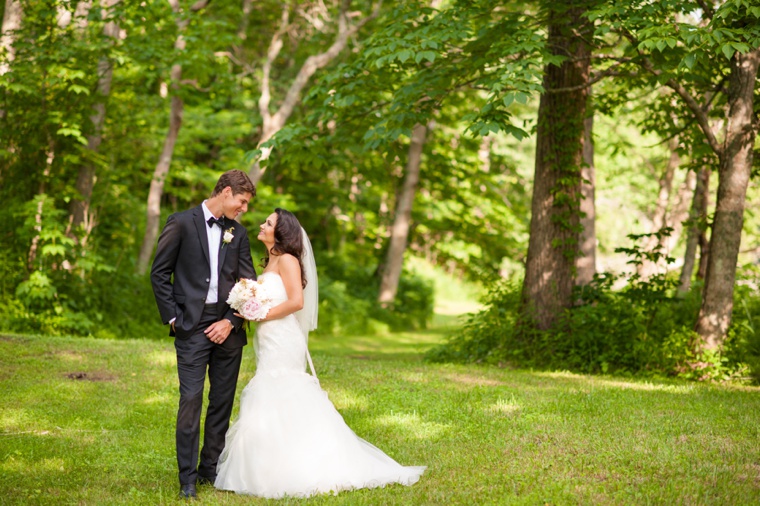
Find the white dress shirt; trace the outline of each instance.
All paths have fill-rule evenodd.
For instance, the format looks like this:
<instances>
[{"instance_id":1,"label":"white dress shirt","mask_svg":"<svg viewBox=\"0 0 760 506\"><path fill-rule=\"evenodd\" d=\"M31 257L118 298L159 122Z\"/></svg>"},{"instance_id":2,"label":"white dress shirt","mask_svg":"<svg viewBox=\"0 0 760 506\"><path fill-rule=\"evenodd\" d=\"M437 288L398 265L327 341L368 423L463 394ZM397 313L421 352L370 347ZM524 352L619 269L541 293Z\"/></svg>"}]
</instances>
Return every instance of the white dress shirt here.
<instances>
[{"instance_id":1,"label":"white dress shirt","mask_svg":"<svg viewBox=\"0 0 760 506\"><path fill-rule=\"evenodd\" d=\"M208 304L216 303L218 300L218 264L220 244L223 231L221 227L214 225L210 227L206 224L206 230L209 248L210 274L209 288L205 303ZM204 213L204 221L208 221L209 218L214 217L206 205L206 201L201 205Z\"/></svg>"}]
</instances>

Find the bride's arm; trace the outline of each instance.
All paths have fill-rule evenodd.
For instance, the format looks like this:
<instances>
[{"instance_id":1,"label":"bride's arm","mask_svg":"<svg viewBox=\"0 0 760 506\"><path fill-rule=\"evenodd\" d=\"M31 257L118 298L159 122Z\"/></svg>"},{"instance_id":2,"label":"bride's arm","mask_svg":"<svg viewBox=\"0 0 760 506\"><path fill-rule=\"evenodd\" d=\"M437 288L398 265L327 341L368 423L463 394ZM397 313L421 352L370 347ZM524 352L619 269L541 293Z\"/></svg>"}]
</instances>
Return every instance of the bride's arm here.
<instances>
[{"instance_id":1,"label":"bride's arm","mask_svg":"<svg viewBox=\"0 0 760 506\"><path fill-rule=\"evenodd\" d=\"M282 318L303 308L303 288L301 282L301 274L300 265L297 259L293 255L285 254L280 257L278 264L280 277L282 278L288 298L287 300L270 309L266 317L260 321L267 321Z\"/></svg>"}]
</instances>

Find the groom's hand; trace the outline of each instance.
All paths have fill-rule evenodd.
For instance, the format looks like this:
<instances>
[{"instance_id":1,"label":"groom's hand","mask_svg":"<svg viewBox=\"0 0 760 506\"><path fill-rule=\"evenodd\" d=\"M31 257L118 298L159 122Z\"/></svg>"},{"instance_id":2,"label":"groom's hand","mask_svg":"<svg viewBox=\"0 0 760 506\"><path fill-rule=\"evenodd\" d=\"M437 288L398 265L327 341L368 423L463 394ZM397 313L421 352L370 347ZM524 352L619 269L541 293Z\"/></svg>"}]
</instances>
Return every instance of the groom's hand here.
<instances>
[{"instance_id":1,"label":"groom's hand","mask_svg":"<svg viewBox=\"0 0 760 506\"><path fill-rule=\"evenodd\" d=\"M209 326L204 332L209 340L217 344L222 344L227 339L233 328L233 324L227 319L223 319L216 322Z\"/></svg>"}]
</instances>

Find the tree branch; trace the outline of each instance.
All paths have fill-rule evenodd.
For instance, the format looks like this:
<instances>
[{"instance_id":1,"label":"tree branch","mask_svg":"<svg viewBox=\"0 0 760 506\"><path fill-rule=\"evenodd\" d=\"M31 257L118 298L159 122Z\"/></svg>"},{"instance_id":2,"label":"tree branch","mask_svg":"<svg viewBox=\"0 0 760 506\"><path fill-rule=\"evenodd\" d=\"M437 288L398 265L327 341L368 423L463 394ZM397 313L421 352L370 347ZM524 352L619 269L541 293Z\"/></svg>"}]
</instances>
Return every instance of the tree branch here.
<instances>
[{"instance_id":1,"label":"tree branch","mask_svg":"<svg viewBox=\"0 0 760 506\"><path fill-rule=\"evenodd\" d=\"M705 0L697 0L697 2L704 14L704 17L711 19L714 17L714 13L713 8L709 6Z\"/></svg>"},{"instance_id":2,"label":"tree branch","mask_svg":"<svg viewBox=\"0 0 760 506\"><path fill-rule=\"evenodd\" d=\"M614 76L618 76L623 74L614 70L618 66L623 63L622 62L617 65L597 74L597 75L593 77L586 83L580 85L569 87L559 88L548 90L547 89L546 93L555 93L576 91L581 89L588 88L607 77Z\"/></svg>"},{"instance_id":3,"label":"tree branch","mask_svg":"<svg viewBox=\"0 0 760 506\"><path fill-rule=\"evenodd\" d=\"M198 0L197 2L190 7L191 12L196 12L206 7L210 2L210 0Z\"/></svg>"},{"instance_id":4,"label":"tree branch","mask_svg":"<svg viewBox=\"0 0 760 506\"><path fill-rule=\"evenodd\" d=\"M703 131L710 146L719 157L722 153L722 149L709 123L709 119L706 111L686 89L683 85L670 77L665 84L676 92L682 99L695 116L695 118ZM656 76L662 75L662 71L655 69L649 60L642 55L642 67L651 73Z\"/></svg>"},{"instance_id":5,"label":"tree branch","mask_svg":"<svg viewBox=\"0 0 760 506\"><path fill-rule=\"evenodd\" d=\"M272 119L269 107L271 101L270 80L271 68L274 61L283 47L282 37L287 31L289 24L290 6L286 4L283 9L279 28L272 37L265 62L262 67L261 94L258 104L264 125L265 132Z\"/></svg>"},{"instance_id":6,"label":"tree branch","mask_svg":"<svg viewBox=\"0 0 760 506\"><path fill-rule=\"evenodd\" d=\"M709 145L718 156L722 156L722 149L710 124L707 112L688 91L684 86L673 78L669 78L665 84L676 92L682 99L694 115L704 134ZM662 71L655 68L651 62L638 48L639 44L637 39L627 30L623 29L622 33L629 41L640 57L640 60L636 63L653 75L658 77L662 75Z\"/></svg>"},{"instance_id":7,"label":"tree branch","mask_svg":"<svg viewBox=\"0 0 760 506\"><path fill-rule=\"evenodd\" d=\"M283 102L278 110L272 117L273 125L277 126L276 131L280 128L291 114L300 97L301 92L313 74L318 70L324 67L340 54L347 44L348 38L359 31L365 24L379 15L382 0L377 3L372 13L353 25L349 25L347 13L351 0L343 0L338 20L338 33L334 42L326 51L320 54L311 56L305 61L289 89ZM262 139L263 142L269 139Z\"/></svg>"}]
</instances>

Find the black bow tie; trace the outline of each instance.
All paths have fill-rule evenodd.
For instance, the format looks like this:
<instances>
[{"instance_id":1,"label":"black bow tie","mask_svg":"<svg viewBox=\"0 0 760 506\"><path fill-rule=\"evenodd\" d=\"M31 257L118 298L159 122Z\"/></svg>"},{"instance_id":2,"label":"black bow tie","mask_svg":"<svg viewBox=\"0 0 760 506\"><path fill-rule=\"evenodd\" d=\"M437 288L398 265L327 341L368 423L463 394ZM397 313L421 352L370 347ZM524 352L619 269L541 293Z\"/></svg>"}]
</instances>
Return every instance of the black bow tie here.
<instances>
[{"instance_id":1,"label":"black bow tie","mask_svg":"<svg viewBox=\"0 0 760 506\"><path fill-rule=\"evenodd\" d=\"M216 224L220 226L222 228L224 228L225 224L225 220L224 216L218 219L212 216L207 221L209 227L213 227Z\"/></svg>"}]
</instances>

